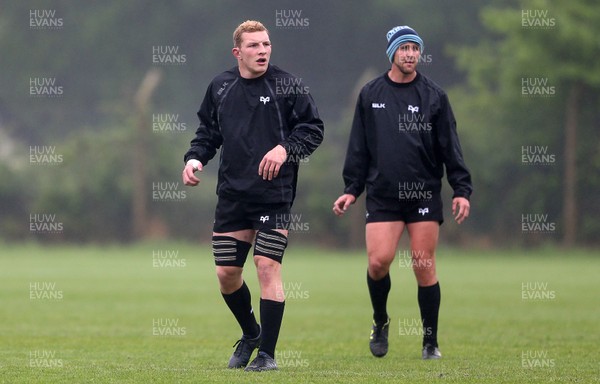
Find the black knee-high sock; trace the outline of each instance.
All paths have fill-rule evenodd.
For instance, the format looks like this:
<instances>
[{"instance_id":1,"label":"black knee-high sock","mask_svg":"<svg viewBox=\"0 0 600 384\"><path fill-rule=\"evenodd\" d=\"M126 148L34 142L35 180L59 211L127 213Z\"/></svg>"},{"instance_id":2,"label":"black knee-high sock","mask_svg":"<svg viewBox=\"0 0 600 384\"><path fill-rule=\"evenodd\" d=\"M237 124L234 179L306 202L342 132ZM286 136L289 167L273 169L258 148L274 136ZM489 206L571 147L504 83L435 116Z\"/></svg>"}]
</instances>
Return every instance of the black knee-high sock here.
<instances>
[{"instance_id":1,"label":"black knee-high sock","mask_svg":"<svg viewBox=\"0 0 600 384\"><path fill-rule=\"evenodd\" d=\"M285 303L261 298L260 303L260 316L262 328L262 339L259 351L266 353L273 358L275 358L275 350L281 326L284 311Z\"/></svg>"},{"instance_id":2,"label":"black knee-high sock","mask_svg":"<svg viewBox=\"0 0 600 384\"><path fill-rule=\"evenodd\" d=\"M222 294L223 298L238 322L243 332L243 334L250 338L254 338L258 335L259 331L258 325L252 309L250 291L245 282L243 282L242 286L236 291L230 294Z\"/></svg>"},{"instance_id":3,"label":"black knee-high sock","mask_svg":"<svg viewBox=\"0 0 600 384\"><path fill-rule=\"evenodd\" d=\"M376 323L379 324L385 323L388 319L387 308L387 301L391 286L391 281L389 273L386 276L379 280L373 280L367 272L367 282L373 310L373 318Z\"/></svg>"},{"instance_id":4,"label":"black knee-high sock","mask_svg":"<svg viewBox=\"0 0 600 384\"><path fill-rule=\"evenodd\" d=\"M438 346L437 339L438 317L441 299L441 294L439 282L431 286L424 287L418 286L418 300L423 326L423 347L426 344L431 344L436 347Z\"/></svg>"}]
</instances>

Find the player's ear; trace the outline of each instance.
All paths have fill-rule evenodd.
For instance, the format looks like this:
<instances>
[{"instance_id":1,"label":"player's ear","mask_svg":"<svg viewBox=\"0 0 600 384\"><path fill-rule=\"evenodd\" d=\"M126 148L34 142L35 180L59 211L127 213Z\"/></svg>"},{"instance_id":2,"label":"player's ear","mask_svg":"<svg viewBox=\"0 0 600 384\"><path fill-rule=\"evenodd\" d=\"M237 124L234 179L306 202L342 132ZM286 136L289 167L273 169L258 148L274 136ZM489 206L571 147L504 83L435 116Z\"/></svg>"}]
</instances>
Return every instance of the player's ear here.
<instances>
[{"instance_id":1,"label":"player's ear","mask_svg":"<svg viewBox=\"0 0 600 384\"><path fill-rule=\"evenodd\" d=\"M232 52L233 56L237 59L240 59L240 49L238 47L234 47L233 49L232 47Z\"/></svg>"}]
</instances>

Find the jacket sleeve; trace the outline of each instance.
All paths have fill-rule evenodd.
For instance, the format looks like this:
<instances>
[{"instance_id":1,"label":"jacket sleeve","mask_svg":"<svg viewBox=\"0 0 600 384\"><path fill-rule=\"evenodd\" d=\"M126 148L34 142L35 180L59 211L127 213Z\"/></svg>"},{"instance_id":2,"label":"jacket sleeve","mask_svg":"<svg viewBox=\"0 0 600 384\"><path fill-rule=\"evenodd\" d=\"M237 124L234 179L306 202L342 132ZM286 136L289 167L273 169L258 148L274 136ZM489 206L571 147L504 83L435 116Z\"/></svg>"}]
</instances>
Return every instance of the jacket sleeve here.
<instances>
[{"instance_id":1,"label":"jacket sleeve","mask_svg":"<svg viewBox=\"0 0 600 384\"><path fill-rule=\"evenodd\" d=\"M370 163L370 155L367 147L364 111L362 105L362 92L358 98L356 106L348 145L346 155L343 171L343 178L345 185L344 193L353 195L356 197L360 196L364 189Z\"/></svg>"},{"instance_id":2,"label":"jacket sleeve","mask_svg":"<svg viewBox=\"0 0 600 384\"><path fill-rule=\"evenodd\" d=\"M291 128L291 134L279 143L285 148L288 156L287 161L291 163L297 163L301 160L311 155L322 142L324 135L324 125L319 116L318 110L314 101L311 95L307 93L302 95L297 95L291 99L291 109L288 118L288 124Z\"/></svg>"},{"instance_id":3,"label":"jacket sleeve","mask_svg":"<svg viewBox=\"0 0 600 384\"><path fill-rule=\"evenodd\" d=\"M469 199L472 191L471 175L465 164L456 128L456 121L446 94L442 94L440 102L440 113L438 117L437 138L440 151L446 170L448 181L453 189L453 197L463 197Z\"/></svg>"},{"instance_id":4,"label":"jacket sleeve","mask_svg":"<svg viewBox=\"0 0 600 384\"><path fill-rule=\"evenodd\" d=\"M217 106L212 97L212 84L208 88L201 106L197 114L199 121L199 127L197 128L195 138L191 140L191 146L184 156L184 163L192 159L199 160L204 166L214 157L218 148L222 145L223 140L218 126L217 113Z\"/></svg>"}]
</instances>

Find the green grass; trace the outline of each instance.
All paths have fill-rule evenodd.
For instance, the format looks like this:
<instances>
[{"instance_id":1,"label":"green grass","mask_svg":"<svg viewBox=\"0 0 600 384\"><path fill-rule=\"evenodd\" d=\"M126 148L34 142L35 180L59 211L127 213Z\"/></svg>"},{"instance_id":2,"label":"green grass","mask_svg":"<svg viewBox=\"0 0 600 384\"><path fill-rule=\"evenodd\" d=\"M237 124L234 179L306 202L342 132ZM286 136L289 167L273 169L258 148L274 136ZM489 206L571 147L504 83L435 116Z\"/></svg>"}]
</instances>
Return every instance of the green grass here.
<instances>
[{"instance_id":1,"label":"green grass","mask_svg":"<svg viewBox=\"0 0 600 384\"><path fill-rule=\"evenodd\" d=\"M438 254L438 273L443 291L439 333L442 361L420 361L420 336L403 333L399 321L412 321L419 316L416 301L416 285L411 271L397 262L392 270L392 289L388 307L392 320L389 354L380 360L371 356L368 347L371 311L366 288L366 258L363 252L346 253L332 250L300 249L296 241L284 258L284 276L289 293L278 349L279 372L251 373L224 369L240 332L219 295L209 247L184 244L139 245L128 247L56 247L4 245L0 258L0 382L15 383L108 383L210 382L233 383L494 383L599 382L600 259L597 251L453 251L440 247ZM179 267L153 267L153 251L177 252ZM253 294L254 307L258 308L258 288L253 264L247 263L246 277ZM153 322L158 318L172 323L160 329L176 330L180 335L162 336L153 334ZM527 291L537 295L546 295L546 299L523 300L523 284L547 284ZM55 295L55 298L32 299L31 294Z\"/></svg>"}]
</instances>

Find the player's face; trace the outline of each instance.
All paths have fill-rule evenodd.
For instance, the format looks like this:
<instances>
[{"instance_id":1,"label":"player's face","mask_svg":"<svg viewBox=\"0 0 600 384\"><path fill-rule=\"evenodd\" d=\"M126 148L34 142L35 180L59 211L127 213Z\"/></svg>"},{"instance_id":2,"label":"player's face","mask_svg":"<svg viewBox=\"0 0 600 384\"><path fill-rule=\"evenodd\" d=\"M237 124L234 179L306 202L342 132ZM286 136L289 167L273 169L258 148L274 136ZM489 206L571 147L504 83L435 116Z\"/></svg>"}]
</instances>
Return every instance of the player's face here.
<instances>
[{"instance_id":1,"label":"player's face","mask_svg":"<svg viewBox=\"0 0 600 384\"><path fill-rule=\"evenodd\" d=\"M419 59L421 54L419 45L410 41L399 46L395 54L394 59L394 64L404 75L409 75L415 72Z\"/></svg>"},{"instance_id":2,"label":"player's face","mask_svg":"<svg viewBox=\"0 0 600 384\"><path fill-rule=\"evenodd\" d=\"M242 35L242 42L240 46L233 48L232 53L237 57L241 76L247 78L253 78L258 77L265 73L268 67L271 51L271 44L267 31L261 31L259 32L244 32Z\"/></svg>"}]
</instances>

